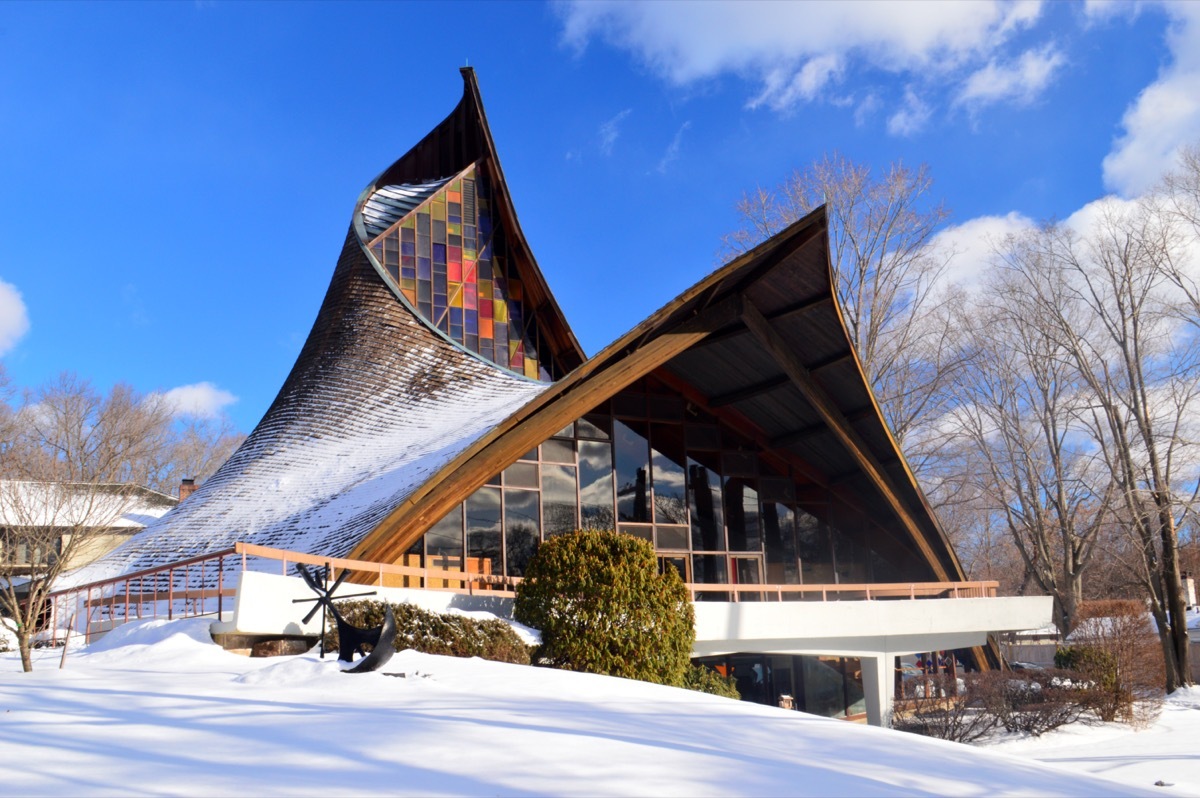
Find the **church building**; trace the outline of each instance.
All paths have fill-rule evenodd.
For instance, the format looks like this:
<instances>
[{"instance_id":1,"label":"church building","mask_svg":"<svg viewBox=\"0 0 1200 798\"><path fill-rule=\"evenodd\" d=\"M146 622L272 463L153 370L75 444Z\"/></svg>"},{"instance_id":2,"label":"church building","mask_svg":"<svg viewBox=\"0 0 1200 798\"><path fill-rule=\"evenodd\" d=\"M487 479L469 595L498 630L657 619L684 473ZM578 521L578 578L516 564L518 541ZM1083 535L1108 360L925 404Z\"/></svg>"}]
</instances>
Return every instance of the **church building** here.
<instances>
[{"instance_id":1,"label":"church building","mask_svg":"<svg viewBox=\"0 0 1200 798\"><path fill-rule=\"evenodd\" d=\"M696 597L698 658L736 677L752 699L774 704L789 696L801 710L886 723L898 655L957 649L966 665L987 666L987 633L1040 626L1049 620L1049 598L996 599L993 587L970 582L889 430L852 346L834 291L825 211L821 208L709 274L591 358L581 349L520 228L472 70L463 69L464 95L449 116L366 187L359 199L326 295L301 353L269 410L239 450L187 501L75 578L77 583L106 579L245 544L376 563L433 567L486 577L490 585L520 577L541 540L583 527L613 528L652 542L663 568L676 568ZM604 248L603 232L586 246Z\"/></svg>"}]
</instances>

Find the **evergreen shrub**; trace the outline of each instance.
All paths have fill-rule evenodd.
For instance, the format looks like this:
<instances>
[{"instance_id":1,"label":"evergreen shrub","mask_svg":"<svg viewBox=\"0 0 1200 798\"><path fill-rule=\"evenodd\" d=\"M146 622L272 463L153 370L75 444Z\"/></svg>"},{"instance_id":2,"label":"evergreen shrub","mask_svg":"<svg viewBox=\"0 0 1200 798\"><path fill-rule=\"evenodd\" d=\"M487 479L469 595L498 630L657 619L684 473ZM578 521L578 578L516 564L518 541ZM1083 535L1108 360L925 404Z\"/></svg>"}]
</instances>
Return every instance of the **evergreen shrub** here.
<instances>
[{"instance_id":1,"label":"evergreen shrub","mask_svg":"<svg viewBox=\"0 0 1200 798\"><path fill-rule=\"evenodd\" d=\"M692 664L685 672L683 681L679 686L700 692L736 699L740 699L741 695L732 676L727 677L708 667L696 664Z\"/></svg>"},{"instance_id":2,"label":"evergreen shrub","mask_svg":"<svg viewBox=\"0 0 1200 798\"><path fill-rule=\"evenodd\" d=\"M530 561L524 579L517 587L514 614L517 621L540 630L542 641L535 651L535 663L563 669L618 676L663 684L682 685L691 666L690 653L695 636L694 613L686 588L675 569L668 568L661 574L652 546L646 541L616 531L586 529L545 540Z\"/></svg>"},{"instance_id":3,"label":"evergreen shrub","mask_svg":"<svg viewBox=\"0 0 1200 798\"><path fill-rule=\"evenodd\" d=\"M498 619L477 620L466 616L432 612L408 603L391 604L397 627L395 642L396 650L411 649L425 653L461 657L478 657L488 660L520 664L530 664L530 649L507 623ZM385 617L385 603L377 601L348 601L337 603L338 610L345 620L358 627L370 628L382 625ZM330 618L330 628L325 637L325 650L336 651L338 646L336 623Z\"/></svg>"}]
</instances>

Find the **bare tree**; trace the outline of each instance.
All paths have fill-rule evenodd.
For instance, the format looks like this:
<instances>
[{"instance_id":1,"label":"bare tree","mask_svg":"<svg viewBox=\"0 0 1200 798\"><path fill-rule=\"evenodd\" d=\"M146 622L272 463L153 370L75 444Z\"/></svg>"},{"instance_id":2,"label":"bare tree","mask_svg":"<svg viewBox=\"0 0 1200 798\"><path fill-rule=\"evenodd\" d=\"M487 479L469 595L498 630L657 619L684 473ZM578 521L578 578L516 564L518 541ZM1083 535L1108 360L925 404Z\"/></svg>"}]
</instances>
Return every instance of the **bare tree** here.
<instances>
[{"instance_id":1,"label":"bare tree","mask_svg":"<svg viewBox=\"0 0 1200 798\"><path fill-rule=\"evenodd\" d=\"M42 387L23 392L19 410L5 405L0 414L6 413L14 432L10 434L10 455L0 460L0 475L19 478L33 468L51 480L84 482L134 483L168 494L186 477L202 481L219 467L245 438L233 428L228 418L179 420L162 393L140 394L126 384L116 384L108 395L101 395L90 383L66 372Z\"/></svg>"},{"instance_id":2,"label":"bare tree","mask_svg":"<svg viewBox=\"0 0 1200 798\"><path fill-rule=\"evenodd\" d=\"M1048 225L1007 245L1005 263L1024 290L1039 319L1045 320L1064 356L1087 392L1087 407L1076 416L1087 422L1112 485L1117 518L1132 536L1140 558L1140 578L1160 633L1168 691L1190 682L1185 611L1178 560L1178 527L1196 496L1196 439L1188 427L1194 420L1200 388L1200 355L1195 335L1182 334L1178 315L1171 305L1169 266L1181 260L1179 230L1149 203L1128 207L1112 201L1101 208L1094 225L1081 235L1062 225Z\"/></svg>"},{"instance_id":3,"label":"bare tree","mask_svg":"<svg viewBox=\"0 0 1200 798\"><path fill-rule=\"evenodd\" d=\"M198 484L212 474L237 448L246 436L237 431L228 417L222 416L217 418L193 418L173 421L164 447L155 451L137 466L130 476L130 480L168 494L185 478L195 479Z\"/></svg>"},{"instance_id":4,"label":"bare tree","mask_svg":"<svg viewBox=\"0 0 1200 798\"><path fill-rule=\"evenodd\" d=\"M25 390L16 403L0 368L0 612L14 619L24 669L32 668L31 647L48 620L46 598L60 574L102 553L120 541L114 526L148 493L142 486L169 491L183 475L201 480L217 468L242 440L226 420L179 422L161 394L140 395L127 385L118 385L103 396L87 382L67 373L36 390Z\"/></svg>"},{"instance_id":5,"label":"bare tree","mask_svg":"<svg viewBox=\"0 0 1200 798\"><path fill-rule=\"evenodd\" d=\"M961 363L948 311L955 298L942 291L939 283L945 264L928 246L939 224L948 217L948 211L930 198L932 181L925 166L912 169L895 162L881 175L873 174L869 168L835 153L796 173L772 191L759 188L736 204L743 226L723 239L728 253L743 252L821 205L826 205L830 223L831 258L836 272L837 296L857 352L893 433L919 474L938 442L921 426L943 414L949 405L948 379Z\"/></svg>"},{"instance_id":6,"label":"bare tree","mask_svg":"<svg viewBox=\"0 0 1200 798\"><path fill-rule=\"evenodd\" d=\"M96 481L76 482L0 480L0 611L15 621L15 631L23 669L27 672L32 670L32 649L37 637L48 626L50 612L47 599L58 576L111 529L133 503L133 486L122 484L111 485Z\"/></svg>"},{"instance_id":7,"label":"bare tree","mask_svg":"<svg viewBox=\"0 0 1200 798\"><path fill-rule=\"evenodd\" d=\"M1083 598L1083 579L1097 550L1097 542L1110 514L1113 484L1103 469L1096 470L1090 437L1075 419L1087 393L1046 319L1039 317L1036 303L1030 302L1019 277L1003 273L985 289L986 300L975 304L963 315L962 325L971 337L972 366L962 372L957 382L960 404L954 416L981 466L976 470L983 514L999 518L1023 563L1025 580L1055 599L1056 623L1064 634L1073 628L1078 607Z\"/></svg>"}]
</instances>

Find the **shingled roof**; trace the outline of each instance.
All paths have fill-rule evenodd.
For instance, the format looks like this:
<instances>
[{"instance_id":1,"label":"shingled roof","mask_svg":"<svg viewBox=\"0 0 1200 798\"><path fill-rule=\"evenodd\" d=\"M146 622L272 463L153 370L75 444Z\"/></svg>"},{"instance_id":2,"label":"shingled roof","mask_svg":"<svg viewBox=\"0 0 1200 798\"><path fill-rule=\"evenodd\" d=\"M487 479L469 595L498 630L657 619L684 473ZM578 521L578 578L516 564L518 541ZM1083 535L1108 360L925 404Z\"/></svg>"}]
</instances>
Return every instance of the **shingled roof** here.
<instances>
[{"instance_id":1,"label":"shingled roof","mask_svg":"<svg viewBox=\"0 0 1200 798\"><path fill-rule=\"evenodd\" d=\"M324 300L295 365L268 411L239 450L185 502L131 541L63 581L79 584L226 548L237 541L337 556L347 553L404 498L472 442L548 387L514 374L462 348L431 327L404 300L364 248L367 222L362 211L379 186L424 185L482 158L494 158L473 75L466 70L463 100L446 120L363 192ZM575 364L584 358L556 304L541 316L555 326L565 360ZM454 138L457 157L430 158L430 141ZM545 284L531 259L521 264L527 285ZM509 237L524 241L518 229L509 228Z\"/></svg>"}]
</instances>

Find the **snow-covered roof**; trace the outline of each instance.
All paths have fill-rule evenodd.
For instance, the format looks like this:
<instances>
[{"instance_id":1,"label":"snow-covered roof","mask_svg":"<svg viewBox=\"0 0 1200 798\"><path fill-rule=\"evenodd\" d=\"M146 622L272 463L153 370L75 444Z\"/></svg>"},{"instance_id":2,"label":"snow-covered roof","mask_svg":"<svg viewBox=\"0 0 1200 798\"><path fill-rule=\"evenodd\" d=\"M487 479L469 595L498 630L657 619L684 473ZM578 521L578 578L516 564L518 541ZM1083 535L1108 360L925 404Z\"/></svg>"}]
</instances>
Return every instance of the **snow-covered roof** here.
<instances>
[{"instance_id":1,"label":"snow-covered roof","mask_svg":"<svg viewBox=\"0 0 1200 798\"><path fill-rule=\"evenodd\" d=\"M229 548L237 541L328 556L342 556L455 456L546 389L547 385L514 374L479 357L435 331L406 302L365 249L372 230L400 219L446 181L441 175L458 173L482 154L457 145L431 149L419 144L389 170L422 172L412 177L382 181L362 198L314 325L289 377L260 423L233 456L176 510L97 561L63 577L62 587L95 581ZM434 138L470 119L486 134L472 75L466 75L466 91L457 111L431 134ZM448 156L430 161L430 153Z\"/></svg>"},{"instance_id":2,"label":"snow-covered roof","mask_svg":"<svg viewBox=\"0 0 1200 798\"><path fill-rule=\"evenodd\" d=\"M104 557L64 577L63 586L95 581L227 548L240 541L298 551L342 556L439 468L492 427L545 389L547 385L524 379L474 357L436 335L396 297L374 269L352 230L313 328L297 362L272 406L246 441L224 465L178 508Z\"/></svg>"},{"instance_id":3,"label":"snow-covered roof","mask_svg":"<svg viewBox=\"0 0 1200 798\"><path fill-rule=\"evenodd\" d=\"M361 212L368 239L374 238L416 208L449 181L450 177L417 184L404 184L383 186L376 189L364 203Z\"/></svg>"},{"instance_id":4,"label":"snow-covered roof","mask_svg":"<svg viewBox=\"0 0 1200 798\"><path fill-rule=\"evenodd\" d=\"M143 527L161 517L177 504L177 499L141 486L119 483L47 482L8 480L0 480L0 527L46 527L66 529L93 528L116 529L132 531Z\"/></svg>"}]
</instances>

